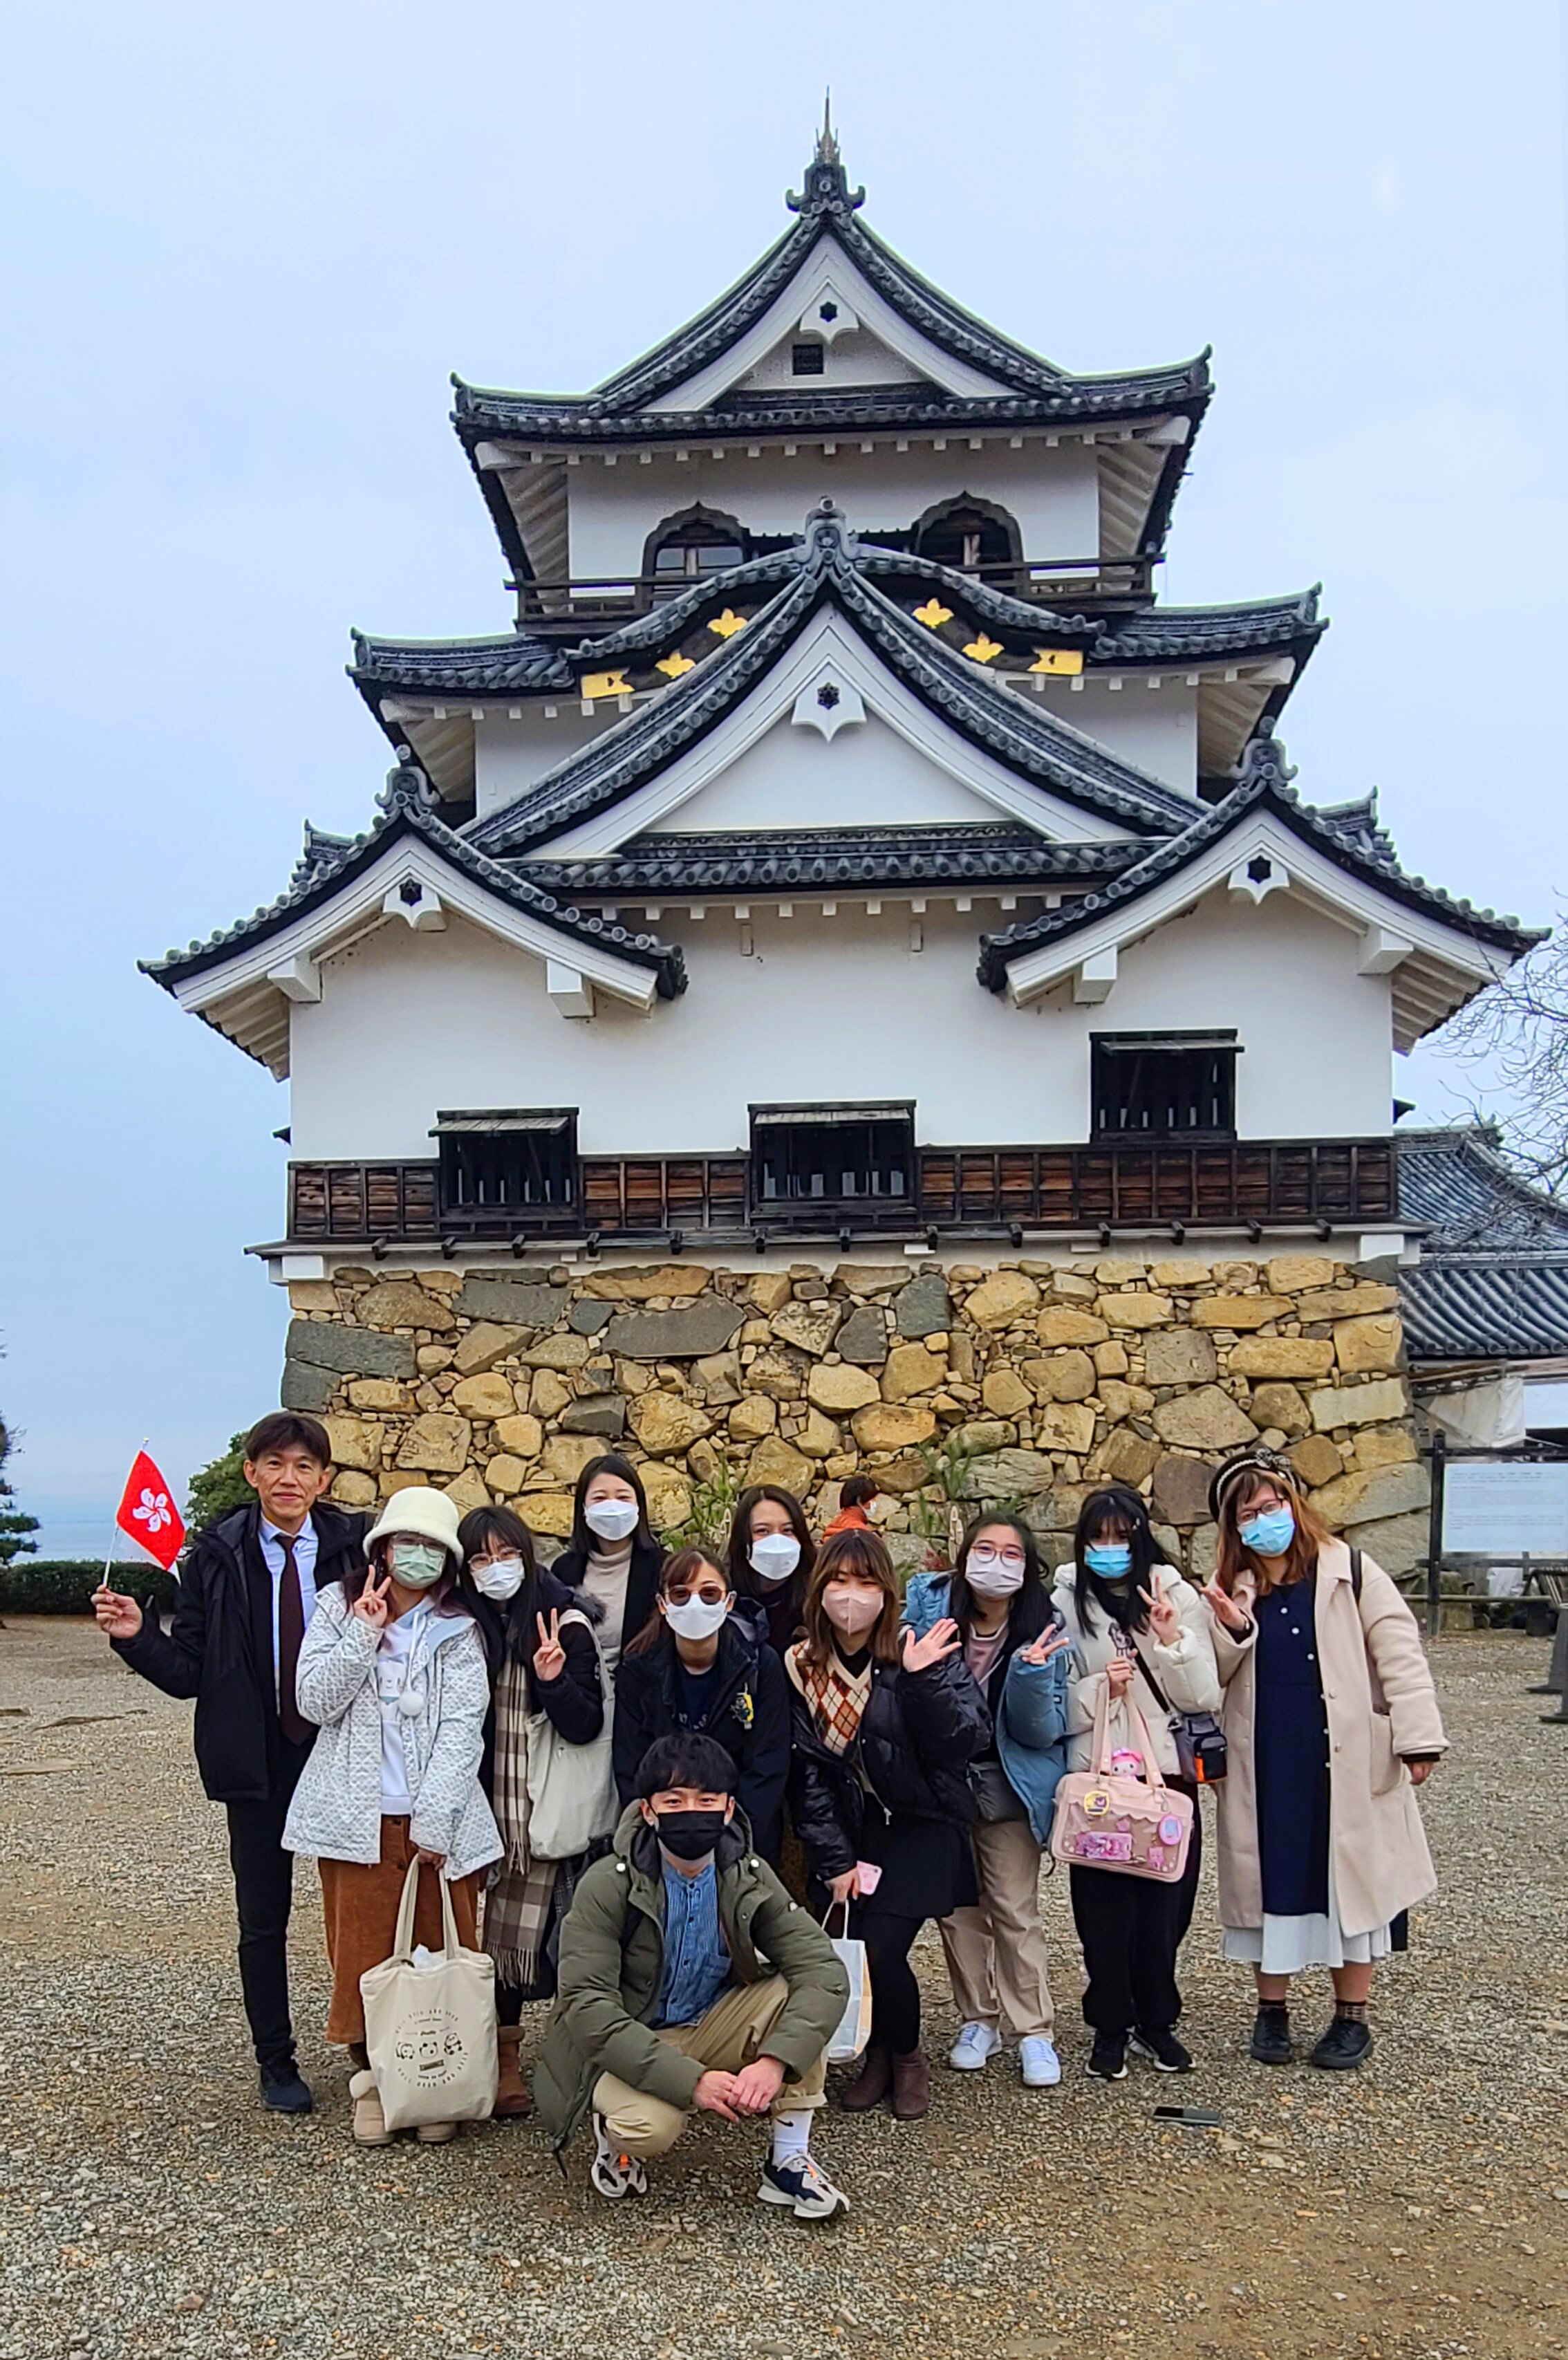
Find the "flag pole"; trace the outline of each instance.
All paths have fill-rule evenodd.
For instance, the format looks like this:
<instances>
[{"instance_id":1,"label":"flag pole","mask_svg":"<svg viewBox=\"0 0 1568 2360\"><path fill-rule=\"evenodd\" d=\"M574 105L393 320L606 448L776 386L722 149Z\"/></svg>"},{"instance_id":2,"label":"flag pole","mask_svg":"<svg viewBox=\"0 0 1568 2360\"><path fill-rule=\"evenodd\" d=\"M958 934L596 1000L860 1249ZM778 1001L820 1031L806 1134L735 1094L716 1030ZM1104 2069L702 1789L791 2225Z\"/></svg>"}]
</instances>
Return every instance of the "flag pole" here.
<instances>
[{"instance_id":1,"label":"flag pole","mask_svg":"<svg viewBox=\"0 0 1568 2360\"><path fill-rule=\"evenodd\" d=\"M102 1585L104 1590L109 1589L109 1573L114 1561L114 1536L120 1529L116 1518L112 1524L109 1551L106 1556ZM136 1460L147 1448L149 1437L144 1437L138 1452L134 1456L132 1465L134 1470ZM128 1469L125 1482L122 1486L122 1500L131 1472Z\"/></svg>"}]
</instances>

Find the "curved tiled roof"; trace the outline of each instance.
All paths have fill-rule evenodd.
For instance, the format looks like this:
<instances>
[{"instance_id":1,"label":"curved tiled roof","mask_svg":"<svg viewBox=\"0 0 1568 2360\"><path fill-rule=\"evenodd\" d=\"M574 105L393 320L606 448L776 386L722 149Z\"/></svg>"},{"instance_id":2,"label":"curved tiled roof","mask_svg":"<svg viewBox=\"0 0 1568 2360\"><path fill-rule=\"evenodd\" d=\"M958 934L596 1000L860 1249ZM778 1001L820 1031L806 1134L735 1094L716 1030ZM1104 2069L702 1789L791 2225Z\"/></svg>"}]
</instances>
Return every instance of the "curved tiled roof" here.
<instances>
[{"instance_id":1,"label":"curved tiled roof","mask_svg":"<svg viewBox=\"0 0 1568 2360\"><path fill-rule=\"evenodd\" d=\"M925 826L814 829L789 835L736 832L649 835L633 840L614 857L579 861L528 860L522 871L550 890L606 895L785 891L808 888L1009 884L1043 888L1114 873L1141 853L1138 842L1070 845L1047 841L1026 830L979 823Z\"/></svg>"},{"instance_id":2,"label":"curved tiled roof","mask_svg":"<svg viewBox=\"0 0 1568 2360\"><path fill-rule=\"evenodd\" d=\"M1422 1263L1399 1275L1407 1352L1417 1361L1523 1360L1568 1357L1568 1253L1549 1260L1516 1256L1456 1256Z\"/></svg>"},{"instance_id":3,"label":"curved tiled roof","mask_svg":"<svg viewBox=\"0 0 1568 2360\"><path fill-rule=\"evenodd\" d=\"M995 991L1004 990L1011 963L1094 923L1176 875L1255 807L1268 803L1290 828L1346 869L1407 906L1464 929L1483 943L1518 955L1541 937L1517 922L1456 899L1399 868L1387 837L1371 825L1366 803L1318 811L1301 803L1290 787L1283 750L1266 727L1249 744L1247 766L1236 788L1179 834L1171 836L1107 886L1056 912L1049 912L983 939L978 971L982 982Z\"/></svg>"},{"instance_id":4,"label":"curved tiled roof","mask_svg":"<svg viewBox=\"0 0 1568 2360\"><path fill-rule=\"evenodd\" d=\"M1568 1255L1568 1206L1531 1186L1508 1165L1499 1151L1500 1134L1490 1125L1397 1132L1399 1203L1405 1216L1428 1227L1432 1233L1423 1251L1456 1252L1538 1247Z\"/></svg>"},{"instance_id":5,"label":"curved tiled roof","mask_svg":"<svg viewBox=\"0 0 1568 2360\"><path fill-rule=\"evenodd\" d=\"M1399 1273L1407 1349L1414 1361L1522 1360L1568 1358L1568 1206L1541 1193L1510 1168L1499 1152L1499 1133L1486 1125L1395 1133L1399 1208L1405 1218L1426 1228L1419 1263Z\"/></svg>"},{"instance_id":6,"label":"curved tiled roof","mask_svg":"<svg viewBox=\"0 0 1568 2360\"><path fill-rule=\"evenodd\" d=\"M862 574L841 514L824 502L797 555L793 578L715 655L626 719L545 773L517 802L472 826L472 839L493 852L517 854L625 799L708 731L780 659L819 606L830 599L909 687L953 727L1024 779L1055 795L1145 836L1168 836L1183 826L1192 810L1191 800L1055 717L1008 692L913 620Z\"/></svg>"},{"instance_id":7,"label":"curved tiled roof","mask_svg":"<svg viewBox=\"0 0 1568 2360\"><path fill-rule=\"evenodd\" d=\"M681 951L648 934L636 934L595 912L563 903L524 875L486 857L478 847L445 825L427 806L424 775L410 764L403 764L389 773L381 814L368 831L349 839L308 829L303 852L285 893L205 940L140 963L141 970L169 989L286 927L332 898L405 836L418 836L452 866L510 905L575 941L593 945L655 971L660 997L674 997L686 988Z\"/></svg>"}]
</instances>

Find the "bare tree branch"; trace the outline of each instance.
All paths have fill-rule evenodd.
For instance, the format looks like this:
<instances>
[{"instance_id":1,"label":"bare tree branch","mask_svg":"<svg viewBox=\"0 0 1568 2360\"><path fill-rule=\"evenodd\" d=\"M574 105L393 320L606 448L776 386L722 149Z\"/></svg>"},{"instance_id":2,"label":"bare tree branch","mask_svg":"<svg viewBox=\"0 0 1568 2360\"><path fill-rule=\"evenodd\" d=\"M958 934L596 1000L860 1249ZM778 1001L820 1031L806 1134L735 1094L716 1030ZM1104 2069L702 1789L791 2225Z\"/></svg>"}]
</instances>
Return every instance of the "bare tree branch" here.
<instances>
[{"instance_id":1,"label":"bare tree branch","mask_svg":"<svg viewBox=\"0 0 1568 2360\"><path fill-rule=\"evenodd\" d=\"M1443 1029L1441 1046L1472 1066L1485 1065L1493 1087L1488 1093L1482 1084L1474 1094L1478 1108L1484 1097L1492 1097L1491 1119L1500 1123L1507 1151L1523 1175L1552 1195L1568 1194L1568 919L1498 982L1476 998Z\"/></svg>"}]
</instances>

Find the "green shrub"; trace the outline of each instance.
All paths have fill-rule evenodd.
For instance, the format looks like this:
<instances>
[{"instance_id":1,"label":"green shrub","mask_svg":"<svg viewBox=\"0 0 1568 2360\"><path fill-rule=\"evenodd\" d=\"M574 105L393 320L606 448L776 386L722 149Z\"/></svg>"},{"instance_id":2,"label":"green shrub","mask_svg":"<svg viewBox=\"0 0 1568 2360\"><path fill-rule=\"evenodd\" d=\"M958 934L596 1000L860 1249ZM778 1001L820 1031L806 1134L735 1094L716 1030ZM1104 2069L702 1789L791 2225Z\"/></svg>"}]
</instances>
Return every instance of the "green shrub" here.
<instances>
[{"instance_id":1,"label":"green shrub","mask_svg":"<svg viewBox=\"0 0 1568 2360\"><path fill-rule=\"evenodd\" d=\"M92 1614L92 1595L104 1578L103 1563L93 1560L17 1560L0 1568L0 1614ZM174 1575L151 1563L131 1565L116 1562L111 1568L112 1586L142 1601L165 1606L173 1601L177 1587Z\"/></svg>"}]
</instances>

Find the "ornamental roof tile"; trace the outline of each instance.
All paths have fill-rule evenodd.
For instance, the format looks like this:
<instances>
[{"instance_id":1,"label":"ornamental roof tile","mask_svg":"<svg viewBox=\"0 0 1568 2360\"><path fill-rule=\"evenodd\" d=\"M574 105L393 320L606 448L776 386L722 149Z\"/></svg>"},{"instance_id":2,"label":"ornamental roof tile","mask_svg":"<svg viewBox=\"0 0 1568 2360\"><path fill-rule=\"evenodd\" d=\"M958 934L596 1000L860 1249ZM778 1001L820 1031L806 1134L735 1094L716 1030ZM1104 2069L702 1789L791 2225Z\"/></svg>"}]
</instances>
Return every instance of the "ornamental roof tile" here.
<instances>
[{"instance_id":1,"label":"ornamental roof tile","mask_svg":"<svg viewBox=\"0 0 1568 2360\"><path fill-rule=\"evenodd\" d=\"M1413 1361L1523 1360L1568 1357L1568 1253L1549 1259L1517 1256L1447 1257L1399 1273L1399 1288L1406 1348Z\"/></svg>"},{"instance_id":2,"label":"ornamental roof tile","mask_svg":"<svg viewBox=\"0 0 1568 2360\"><path fill-rule=\"evenodd\" d=\"M1179 873L1253 809L1267 804L1296 834L1396 901L1462 929L1486 944L1518 955L1541 937L1511 917L1502 918L1452 896L1399 869L1386 836L1375 826L1375 813L1364 803L1317 810L1301 803L1289 782L1293 774L1267 721L1249 743L1242 777L1234 791L1105 887L1056 912L1048 912L982 940L978 975L994 992L1005 989L1011 963L1103 919Z\"/></svg>"},{"instance_id":3,"label":"ornamental roof tile","mask_svg":"<svg viewBox=\"0 0 1568 2360\"><path fill-rule=\"evenodd\" d=\"M1568 1206L1533 1187L1508 1165L1500 1152L1500 1133L1491 1124L1395 1132L1401 1213L1430 1229L1422 1255L1539 1248L1568 1255Z\"/></svg>"},{"instance_id":4,"label":"ornamental roof tile","mask_svg":"<svg viewBox=\"0 0 1568 2360\"><path fill-rule=\"evenodd\" d=\"M142 970L171 991L191 976L224 963L243 948L265 940L331 899L405 836L419 836L448 864L514 908L580 943L590 944L655 971L659 997L674 997L686 988L682 952L650 934L635 933L596 912L565 904L520 872L490 858L476 846L444 824L429 807L430 790L422 773L408 760L391 770L381 798L382 814L369 829L354 838L332 836L307 826L303 850L285 893L203 941L140 963Z\"/></svg>"},{"instance_id":5,"label":"ornamental roof tile","mask_svg":"<svg viewBox=\"0 0 1568 2360\"><path fill-rule=\"evenodd\" d=\"M798 637L811 614L829 598L907 685L957 730L1031 783L1142 836L1168 836L1185 825L1192 800L987 677L887 597L854 562L853 542L839 511L825 501L811 519L790 580L714 655L640 709L545 773L518 801L471 826L472 840L496 853L519 853L623 800L702 737L760 680Z\"/></svg>"},{"instance_id":6,"label":"ornamental roof tile","mask_svg":"<svg viewBox=\"0 0 1568 2360\"><path fill-rule=\"evenodd\" d=\"M522 871L552 891L606 895L785 891L808 888L1015 884L1044 888L1112 874L1141 855L1140 843L1061 844L1005 825L964 825L817 829L785 835L768 833L655 834L633 839L614 857L580 861L528 860Z\"/></svg>"}]
</instances>

